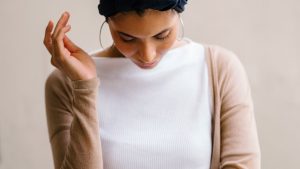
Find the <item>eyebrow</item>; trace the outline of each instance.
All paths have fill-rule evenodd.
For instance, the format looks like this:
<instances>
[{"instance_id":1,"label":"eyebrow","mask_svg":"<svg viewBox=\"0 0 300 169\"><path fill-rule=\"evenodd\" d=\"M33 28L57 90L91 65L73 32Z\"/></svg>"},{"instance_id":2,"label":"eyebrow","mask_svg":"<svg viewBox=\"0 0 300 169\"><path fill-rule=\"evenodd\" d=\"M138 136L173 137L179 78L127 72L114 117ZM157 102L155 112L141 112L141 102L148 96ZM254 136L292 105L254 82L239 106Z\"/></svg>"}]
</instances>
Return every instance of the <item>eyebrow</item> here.
<instances>
[{"instance_id":1,"label":"eyebrow","mask_svg":"<svg viewBox=\"0 0 300 169\"><path fill-rule=\"evenodd\" d=\"M155 36L159 36L159 35L164 33L170 30L172 28L167 28L163 30L155 35L154 34L154 38ZM117 31L119 34L130 37L134 38L138 38L136 37L123 32L119 31Z\"/></svg>"}]
</instances>

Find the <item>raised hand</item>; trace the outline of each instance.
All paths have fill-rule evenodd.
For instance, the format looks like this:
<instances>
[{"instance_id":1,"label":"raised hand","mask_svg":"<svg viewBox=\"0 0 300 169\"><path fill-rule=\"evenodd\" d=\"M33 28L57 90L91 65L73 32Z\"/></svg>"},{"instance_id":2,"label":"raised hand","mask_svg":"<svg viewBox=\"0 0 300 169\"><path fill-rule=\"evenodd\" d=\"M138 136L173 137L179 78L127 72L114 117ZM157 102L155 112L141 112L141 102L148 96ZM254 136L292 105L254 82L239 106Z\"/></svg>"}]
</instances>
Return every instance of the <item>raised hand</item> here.
<instances>
[{"instance_id":1,"label":"raised hand","mask_svg":"<svg viewBox=\"0 0 300 169\"><path fill-rule=\"evenodd\" d=\"M71 26L67 25L70 15L68 12L64 12L59 20L56 25L52 34L52 32L54 25L52 21L49 21L45 31L44 44L51 55L51 64L60 70L68 76L72 80L86 80L94 78L97 76L95 63L89 55L79 47L72 42L65 34L71 30Z\"/></svg>"}]
</instances>

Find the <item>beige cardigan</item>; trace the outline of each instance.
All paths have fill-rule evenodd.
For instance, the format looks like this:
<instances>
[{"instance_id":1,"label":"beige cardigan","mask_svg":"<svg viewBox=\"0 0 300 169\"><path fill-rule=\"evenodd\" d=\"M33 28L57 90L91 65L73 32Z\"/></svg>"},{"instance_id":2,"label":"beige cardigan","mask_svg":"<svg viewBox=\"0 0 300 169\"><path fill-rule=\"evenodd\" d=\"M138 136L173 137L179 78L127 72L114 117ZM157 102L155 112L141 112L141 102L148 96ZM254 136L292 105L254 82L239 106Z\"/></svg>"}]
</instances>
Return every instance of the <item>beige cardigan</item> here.
<instances>
[{"instance_id":1,"label":"beige cardigan","mask_svg":"<svg viewBox=\"0 0 300 169\"><path fill-rule=\"evenodd\" d=\"M212 133L213 145L212 152L211 169L260 169L260 152L252 101L249 84L246 74L242 65L235 54L223 48L216 46L205 46L206 50L206 55L209 71L210 82L212 97L214 105L214 112L212 122L213 129ZM55 167L55 169L103 169L102 153L98 115L96 111L96 103L98 88L100 84L100 80L98 77L87 81L72 81L66 76L58 70L54 70L49 76L45 84L45 99L48 129Z\"/></svg>"}]
</instances>

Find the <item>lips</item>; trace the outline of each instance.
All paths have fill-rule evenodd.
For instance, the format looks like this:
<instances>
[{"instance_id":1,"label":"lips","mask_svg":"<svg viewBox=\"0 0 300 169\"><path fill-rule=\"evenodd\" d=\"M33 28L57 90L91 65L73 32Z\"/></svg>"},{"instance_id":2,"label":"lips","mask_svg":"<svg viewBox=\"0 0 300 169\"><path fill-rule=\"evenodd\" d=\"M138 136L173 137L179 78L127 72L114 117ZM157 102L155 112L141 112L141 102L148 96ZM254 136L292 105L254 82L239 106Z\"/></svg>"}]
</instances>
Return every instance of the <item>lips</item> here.
<instances>
[{"instance_id":1,"label":"lips","mask_svg":"<svg viewBox=\"0 0 300 169\"><path fill-rule=\"evenodd\" d=\"M149 63L137 62L138 65L143 68L153 68L155 66L157 66L155 65L159 62L157 61L156 61Z\"/></svg>"}]
</instances>

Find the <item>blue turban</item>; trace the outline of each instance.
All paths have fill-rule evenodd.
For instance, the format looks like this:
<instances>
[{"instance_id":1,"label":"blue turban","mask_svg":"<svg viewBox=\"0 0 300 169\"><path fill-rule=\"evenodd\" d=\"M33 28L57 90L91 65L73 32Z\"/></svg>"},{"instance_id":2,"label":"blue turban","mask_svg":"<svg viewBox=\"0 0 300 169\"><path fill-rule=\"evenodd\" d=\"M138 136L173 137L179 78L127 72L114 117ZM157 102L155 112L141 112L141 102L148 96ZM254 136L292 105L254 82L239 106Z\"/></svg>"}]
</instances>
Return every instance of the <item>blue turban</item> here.
<instances>
[{"instance_id":1,"label":"blue turban","mask_svg":"<svg viewBox=\"0 0 300 169\"><path fill-rule=\"evenodd\" d=\"M180 13L180 12L184 11L184 6L186 5L187 1L188 0L100 0L100 4L98 5L98 9L100 14L105 16L106 18L114 15L120 12L135 11L143 10L147 9L151 9L163 11L171 9L175 9L176 11Z\"/></svg>"}]
</instances>

